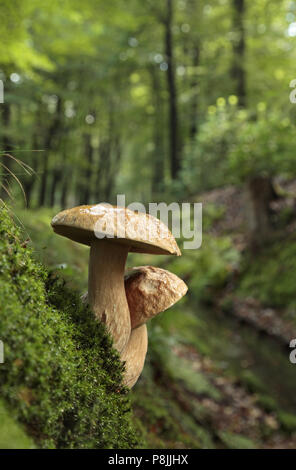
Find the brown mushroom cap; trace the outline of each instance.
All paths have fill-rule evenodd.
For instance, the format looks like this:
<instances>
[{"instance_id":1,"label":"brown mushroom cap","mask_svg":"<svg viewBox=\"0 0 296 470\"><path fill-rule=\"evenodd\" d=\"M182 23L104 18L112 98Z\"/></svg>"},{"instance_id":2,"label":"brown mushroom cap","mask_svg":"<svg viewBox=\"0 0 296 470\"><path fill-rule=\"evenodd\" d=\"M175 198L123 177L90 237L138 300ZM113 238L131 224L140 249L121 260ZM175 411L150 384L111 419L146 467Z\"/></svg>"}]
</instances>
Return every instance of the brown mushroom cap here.
<instances>
[{"instance_id":1,"label":"brown mushroom cap","mask_svg":"<svg viewBox=\"0 0 296 470\"><path fill-rule=\"evenodd\" d=\"M188 289L186 285L178 276L166 270L160 268L149 266L140 266L133 269L125 275L125 287L127 299L131 316L131 328L133 329L145 323L151 318L159 313L164 311L173 305L185 295Z\"/></svg>"},{"instance_id":2,"label":"brown mushroom cap","mask_svg":"<svg viewBox=\"0 0 296 470\"><path fill-rule=\"evenodd\" d=\"M84 205L62 211L53 218L51 223L54 231L59 234L80 243L87 245L91 245L93 241L97 241L104 235L109 242L118 243L128 245L131 252L158 254L171 254L179 256L181 254L175 239L165 224L158 219L148 214L137 212L121 207L113 206L105 204L90 205Z\"/></svg>"},{"instance_id":3,"label":"brown mushroom cap","mask_svg":"<svg viewBox=\"0 0 296 470\"><path fill-rule=\"evenodd\" d=\"M181 299L187 292L188 288L182 279L170 272L161 268L149 266L135 267L126 272L124 277L125 283L125 290L131 318L131 328L133 329L145 323L150 319L169 308ZM81 296L82 303L88 303L88 294L87 292Z\"/></svg>"}]
</instances>

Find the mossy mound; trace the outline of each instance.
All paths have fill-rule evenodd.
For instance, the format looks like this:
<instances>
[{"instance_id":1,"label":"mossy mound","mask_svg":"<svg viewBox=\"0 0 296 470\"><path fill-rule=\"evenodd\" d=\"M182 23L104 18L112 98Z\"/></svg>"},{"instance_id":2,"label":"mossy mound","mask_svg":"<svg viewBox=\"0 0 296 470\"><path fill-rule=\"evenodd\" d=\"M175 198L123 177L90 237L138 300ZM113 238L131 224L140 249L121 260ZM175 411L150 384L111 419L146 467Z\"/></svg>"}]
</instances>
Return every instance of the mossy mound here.
<instances>
[{"instance_id":1,"label":"mossy mound","mask_svg":"<svg viewBox=\"0 0 296 470\"><path fill-rule=\"evenodd\" d=\"M39 446L57 448L133 448L139 445L137 431L133 426L128 393L121 383L123 367L116 352L112 347L112 342L103 325L95 321L90 311L81 304L78 295L65 286L63 282L50 273L32 257L31 249L22 242L22 235L19 229L13 222L7 209L0 206L0 336L5 348L5 363L0 365L0 377L1 397L9 407L13 408L18 420L24 424Z\"/></svg>"}]
</instances>

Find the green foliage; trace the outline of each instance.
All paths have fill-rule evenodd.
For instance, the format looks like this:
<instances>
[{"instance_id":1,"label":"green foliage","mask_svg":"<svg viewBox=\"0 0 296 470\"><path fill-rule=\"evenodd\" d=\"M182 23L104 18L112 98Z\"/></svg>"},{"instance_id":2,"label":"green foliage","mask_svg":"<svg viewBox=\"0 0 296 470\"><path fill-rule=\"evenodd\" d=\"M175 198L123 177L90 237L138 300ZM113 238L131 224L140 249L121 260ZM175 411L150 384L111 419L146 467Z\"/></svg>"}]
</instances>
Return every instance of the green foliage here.
<instances>
[{"instance_id":1,"label":"green foliage","mask_svg":"<svg viewBox=\"0 0 296 470\"><path fill-rule=\"evenodd\" d=\"M258 175L266 175L273 176L279 174L285 175L294 174L294 141L295 129L292 125L289 119L279 113L265 112L252 119L246 119L239 127L238 132L229 153L229 171L231 175L237 176L240 181L243 181L250 177Z\"/></svg>"},{"instance_id":2,"label":"green foliage","mask_svg":"<svg viewBox=\"0 0 296 470\"><path fill-rule=\"evenodd\" d=\"M191 361L171 353L175 342L174 338L166 338L158 328L156 328L151 330L150 338L150 342L153 353L153 360L158 363L163 373L164 377L175 382L181 382L189 392L200 395L205 395L211 398L218 400L221 398L219 392L207 379L203 374L197 371L193 372Z\"/></svg>"},{"instance_id":3,"label":"green foliage","mask_svg":"<svg viewBox=\"0 0 296 470\"><path fill-rule=\"evenodd\" d=\"M42 447L123 448L136 446L138 440L136 431L131 423L130 405L126 390L121 383L123 367L102 324L98 323L88 309L82 305L78 296L60 280L53 275L49 275L42 266L35 261L29 248L22 244L19 231L12 221L6 209L2 207L0 214L0 271L1 275L0 282L1 293L0 304L0 336L5 345L5 362L0 368L1 397L15 410L18 419L25 424L29 432Z\"/></svg>"},{"instance_id":4,"label":"green foliage","mask_svg":"<svg viewBox=\"0 0 296 470\"><path fill-rule=\"evenodd\" d=\"M203 190L208 189L225 184L225 179L228 169L228 162L227 158L229 150L235 139L242 119L242 112L236 112L236 106L227 106L223 105L218 107L210 106L205 119L201 125L195 141L191 143L186 152L183 168L183 181L189 192L195 192L196 185Z\"/></svg>"},{"instance_id":5,"label":"green foliage","mask_svg":"<svg viewBox=\"0 0 296 470\"><path fill-rule=\"evenodd\" d=\"M242 436L228 432L219 432L219 436L222 441L228 448L235 449L256 449L257 447L256 443L254 442L250 439L244 436Z\"/></svg>"},{"instance_id":6,"label":"green foliage","mask_svg":"<svg viewBox=\"0 0 296 470\"><path fill-rule=\"evenodd\" d=\"M238 290L241 295L247 295L252 296L260 300L265 305L277 307L289 307L294 310L296 305L295 300L295 283L294 281L296 273L296 241L292 235L288 240L279 240L272 245L267 247L255 258L247 260L245 268L242 274Z\"/></svg>"},{"instance_id":7,"label":"green foliage","mask_svg":"<svg viewBox=\"0 0 296 470\"><path fill-rule=\"evenodd\" d=\"M242 21L245 27L246 58L242 58L247 79L247 117L237 110L237 84L231 72L234 60L233 49L237 41L237 28L233 23L234 11L232 2L221 1L210 4L205 0L173 1L172 34L173 72L175 88L180 156L185 157L183 178L172 179L170 173L170 151L169 110L172 99L168 89L168 68L164 30L167 13L167 2L157 5L152 2L130 1L128 5L122 0L110 2L85 0L83 10L77 0L69 2L54 0L41 7L37 0L3 0L1 4L0 47L1 56L0 75L5 87L5 101L10 116L1 127L2 144L12 149L35 169L36 177L20 175L31 204L41 206L65 206L70 202L96 202L103 200L114 201L115 194L124 192L129 200L142 200L174 198L183 199L188 190L192 193L235 179L241 179L252 170L266 171L266 157L273 156L271 167L286 171L286 140L294 139L286 119L293 121L294 109L288 105L288 77L293 77L294 69L293 37L288 31L295 14L293 2L285 0L279 4L267 5L267 0L251 2L246 6ZM238 135L239 141L230 162L228 152ZM45 151L37 154L31 151L37 149ZM258 124L252 121L258 113Z\"/></svg>"},{"instance_id":8,"label":"green foliage","mask_svg":"<svg viewBox=\"0 0 296 470\"><path fill-rule=\"evenodd\" d=\"M262 394L258 396L258 404L260 404L263 408L264 409L270 412L270 411L274 411L277 409L277 405L276 400L269 396L264 394Z\"/></svg>"}]
</instances>

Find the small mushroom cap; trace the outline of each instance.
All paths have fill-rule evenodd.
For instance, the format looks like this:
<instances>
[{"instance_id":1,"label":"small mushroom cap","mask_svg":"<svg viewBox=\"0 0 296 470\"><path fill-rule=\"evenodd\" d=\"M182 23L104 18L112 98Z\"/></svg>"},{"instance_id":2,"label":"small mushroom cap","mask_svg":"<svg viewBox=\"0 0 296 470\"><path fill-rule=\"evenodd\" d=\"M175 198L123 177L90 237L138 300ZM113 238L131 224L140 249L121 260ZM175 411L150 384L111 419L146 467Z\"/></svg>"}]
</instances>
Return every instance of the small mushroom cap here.
<instances>
[{"instance_id":1,"label":"small mushroom cap","mask_svg":"<svg viewBox=\"0 0 296 470\"><path fill-rule=\"evenodd\" d=\"M112 206L108 204L99 204L90 206L85 205L65 210L57 214L52 220L51 224L55 232L72 240L89 246L94 241L104 238L113 243L118 243L130 246L130 252L157 254L170 254L180 256L181 253L175 239L165 224L158 219L148 214L140 212L136 212L123 207Z\"/></svg>"},{"instance_id":2,"label":"small mushroom cap","mask_svg":"<svg viewBox=\"0 0 296 470\"><path fill-rule=\"evenodd\" d=\"M185 295L188 289L185 283L176 275L166 270L160 268L149 266L142 266L134 268L125 275L125 287L127 299L131 315L131 325L132 329L141 325L151 318L164 311L173 305Z\"/></svg>"}]
</instances>

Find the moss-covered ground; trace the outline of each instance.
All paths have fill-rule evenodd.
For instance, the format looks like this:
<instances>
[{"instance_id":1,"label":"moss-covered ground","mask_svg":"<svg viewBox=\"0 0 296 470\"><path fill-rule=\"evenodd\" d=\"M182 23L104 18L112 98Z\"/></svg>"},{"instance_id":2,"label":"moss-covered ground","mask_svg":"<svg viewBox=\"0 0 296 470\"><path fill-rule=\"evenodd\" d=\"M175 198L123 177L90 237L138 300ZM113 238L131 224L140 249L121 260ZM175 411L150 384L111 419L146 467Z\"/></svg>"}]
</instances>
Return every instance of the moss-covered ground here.
<instances>
[{"instance_id":1,"label":"moss-covered ground","mask_svg":"<svg viewBox=\"0 0 296 470\"><path fill-rule=\"evenodd\" d=\"M23 425L31 439L23 440L21 446L31 446L32 439L37 446L55 448L131 448L139 445L138 432L132 422L131 418L129 397L121 382L123 367L116 352L112 347L112 342L103 325L95 321L91 312L81 304L78 293L64 283L57 274L52 274L41 264L34 257L22 231L15 225L8 210L1 206L0 212L0 338L4 344L5 362L0 365L0 377L1 403L5 404L5 421L8 414ZM0 440L5 438L6 446L11 447L17 445L14 440L16 430L14 425L0 420ZM19 428L19 443L23 433Z\"/></svg>"}]
</instances>

